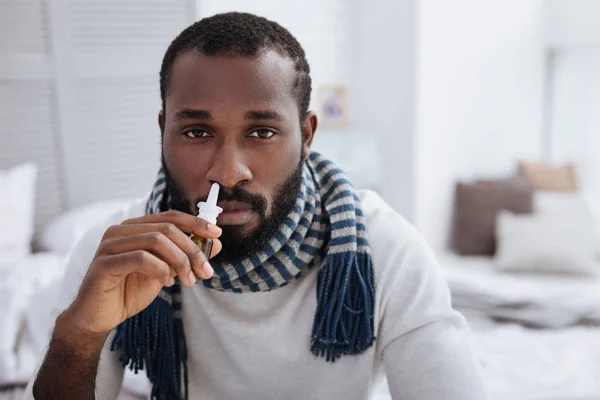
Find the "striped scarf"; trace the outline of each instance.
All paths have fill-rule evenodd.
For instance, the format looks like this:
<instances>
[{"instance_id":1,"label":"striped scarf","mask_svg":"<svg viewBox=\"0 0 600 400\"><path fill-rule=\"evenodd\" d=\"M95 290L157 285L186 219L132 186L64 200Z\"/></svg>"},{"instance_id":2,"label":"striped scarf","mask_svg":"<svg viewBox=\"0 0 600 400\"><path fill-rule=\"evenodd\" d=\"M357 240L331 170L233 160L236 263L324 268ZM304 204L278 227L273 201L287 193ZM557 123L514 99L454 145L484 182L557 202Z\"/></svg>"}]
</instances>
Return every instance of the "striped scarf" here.
<instances>
[{"instance_id":1,"label":"striped scarf","mask_svg":"<svg viewBox=\"0 0 600 400\"><path fill-rule=\"evenodd\" d=\"M374 292L372 264L364 218L356 192L343 172L319 154L313 151L303 166L303 181L297 201L278 231L261 252L249 256L237 264L213 265L215 273L212 279L203 281L206 287L217 290L239 292L256 292L273 290L299 278L311 268L319 268L316 291L317 305L312 329L311 352L333 362L340 356L362 353L374 343ZM121 352L120 358L123 365L135 371L145 369L152 386L151 398L161 400L181 399L182 386L184 399L188 398L187 350L181 314L181 286L178 282L171 287L164 287L157 298L145 310L123 322L118 328L110 349ZM146 214L156 213L167 210L169 201L165 201L165 174L161 171L147 204Z\"/></svg>"}]
</instances>

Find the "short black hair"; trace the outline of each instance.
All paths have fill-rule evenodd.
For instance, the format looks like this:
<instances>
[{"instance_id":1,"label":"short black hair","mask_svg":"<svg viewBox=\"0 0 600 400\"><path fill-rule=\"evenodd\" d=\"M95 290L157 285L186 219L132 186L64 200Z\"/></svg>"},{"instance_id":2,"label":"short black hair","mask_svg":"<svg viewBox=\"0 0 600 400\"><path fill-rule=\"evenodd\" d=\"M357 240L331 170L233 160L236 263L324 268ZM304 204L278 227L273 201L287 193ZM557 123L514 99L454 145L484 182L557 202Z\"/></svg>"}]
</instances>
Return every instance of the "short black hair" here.
<instances>
[{"instance_id":1,"label":"short black hair","mask_svg":"<svg viewBox=\"0 0 600 400\"><path fill-rule=\"evenodd\" d=\"M249 13L229 12L205 18L191 25L179 34L171 43L164 56L160 73L160 88L163 112L165 108L165 102L169 88L172 66L177 56L191 50L196 50L208 56L221 55L237 57L253 57L265 50L273 50L293 61L296 72L296 78L294 84L294 90L298 103L301 120L307 115L311 93L311 84L310 69L303 48L293 35L286 29L277 23Z\"/></svg>"}]
</instances>

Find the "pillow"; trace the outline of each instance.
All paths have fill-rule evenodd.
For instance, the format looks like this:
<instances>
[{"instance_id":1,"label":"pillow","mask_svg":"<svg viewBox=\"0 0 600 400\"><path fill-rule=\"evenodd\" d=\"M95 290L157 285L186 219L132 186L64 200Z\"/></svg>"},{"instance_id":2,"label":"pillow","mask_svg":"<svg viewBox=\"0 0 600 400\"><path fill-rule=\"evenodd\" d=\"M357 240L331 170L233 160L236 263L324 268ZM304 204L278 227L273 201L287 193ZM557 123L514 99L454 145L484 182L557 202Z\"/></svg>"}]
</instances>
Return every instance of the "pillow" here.
<instances>
[{"instance_id":1,"label":"pillow","mask_svg":"<svg viewBox=\"0 0 600 400\"><path fill-rule=\"evenodd\" d=\"M600 193L585 193L584 196L586 203L589 207L592 215L592 219L595 223L597 243L596 248L597 246L596 254L598 259L600 260Z\"/></svg>"},{"instance_id":2,"label":"pillow","mask_svg":"<svg viewBox=\"0 0 600 400\"><path fill-rule=\"evenodd\" d=\"M541 212L529 215L517 215L504 210L498 213L496 229L498 247L495 259L497 267L501 270L509 272L527 272L594 275L599 270L595 258L595 235L593 223L589 219L585 220L573 214L558 212Z\"/></svg>"},{"instance_id":3,"label":"pillow","mask_svg":"<svg viewBox=\"0 0 600 400\"><path fill-rule=\"evenodd\" d=\"M535 196L535 207L538 212L549 212L567 214L573 218L577 218L593 225L596 237L596 254L600 258L600 210L598 204L600 204L598 197L590 193L568 193L546 192L537 192Z\"/></svg>"},{"instance_id":4,"label":"pillow","mask_svg":"<svg viewBox=\"0 0 600 400\"><path fill-rule=\"evenodd\" d=\"M473 183L457 183L455 190L454 219L452 230L452 248L461 255L493 255L495 250L495 222L498 211L503 209L518 213L531 213L533 209L533 198L534 190L533 186L521 177L514 177L509 179L480 181Z\"/></svg>"},{"instance_id":5,"label":"pillow","mask_svg":"<svg viewBox=\"0 0 600 400\"><path fill-rule=\"evenodd\" d=\"M0 259L4 261L13 260L24 255L31 253L31 242L34 229L34 217L36 188L37 166L32 163L26 163L5 171L0 171Z\"/></svg>"},{"instance_id":6,"label":"pillow","mask_svg":"<svg viewBox=\"0 0 600 400\"><path fill-rule=\"evenodd\" d=\"M519 172L534 185L537 190L561 192L573 192L577 191L577 181L575 168L572 164L558 165L554 165L546 163L534 162L519 162Z\"/></svg>"},{"instance_id":7,"label":"pillow","mask_svg":"<svg viewBox=\"0 0 600 400\"><path fill-rule=\"evenodd\" d=\"M587 201L582 195L577 192L571 193L537 191L534 197L534 205L536 213L553 214L566 214L573 218L588 220L593 219L592 211L588 205Z\"/></svg>"},{"instance_id":8,"label":"pillow","mask_svg":"<svg viewBox=\"0 0 600 400\"><path fill-rule=\"evenodd\" d=\"M118 211L125 205L134 200L120 199L118 200L112 200L96 202L91 204L73 209L54 218L43 230L39 238L39 245L42 250L51 251L61 253L69 253L83 236L86 232Z\"/></svg>"}]
</instances>

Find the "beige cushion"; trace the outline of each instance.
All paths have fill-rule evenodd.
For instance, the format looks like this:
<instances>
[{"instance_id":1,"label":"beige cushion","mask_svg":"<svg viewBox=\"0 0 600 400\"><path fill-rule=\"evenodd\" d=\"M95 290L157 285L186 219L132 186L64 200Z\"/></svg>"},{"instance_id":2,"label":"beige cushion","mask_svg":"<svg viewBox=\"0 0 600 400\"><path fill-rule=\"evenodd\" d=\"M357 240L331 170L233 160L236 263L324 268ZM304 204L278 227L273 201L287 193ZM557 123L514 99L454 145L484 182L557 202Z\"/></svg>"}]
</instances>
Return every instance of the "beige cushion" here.
<instances>
[{"instance_id":1,"label":"beige cushion","mask_svg":"<svg viewBox=\"0 0 600 400\"><path fill-rule=\"evenodd\" d=\"M531 213L533 209L533 199L534 189L532 185L520 176L502 180L490 180L471 183L464 183L460 182L456 184L455 193L454 216L451 239L453 250L462 255L493 255L495 251L495 230L496 214L501 210L508 210L517 213Z\"/></svg>"},{"instance_id":2,"label":"beige cushion","mask_svg":"<svg viewBox=\"0 0 600 400\"><path fill-rule=\"evenodd\" d=\"M577 181L575 167L571 164L559 165L555 165L547 163L535 162L519 162L519 172L534 185L537 190L561 192L572 192L577 191Z\"/></svg>"}]
</instances>

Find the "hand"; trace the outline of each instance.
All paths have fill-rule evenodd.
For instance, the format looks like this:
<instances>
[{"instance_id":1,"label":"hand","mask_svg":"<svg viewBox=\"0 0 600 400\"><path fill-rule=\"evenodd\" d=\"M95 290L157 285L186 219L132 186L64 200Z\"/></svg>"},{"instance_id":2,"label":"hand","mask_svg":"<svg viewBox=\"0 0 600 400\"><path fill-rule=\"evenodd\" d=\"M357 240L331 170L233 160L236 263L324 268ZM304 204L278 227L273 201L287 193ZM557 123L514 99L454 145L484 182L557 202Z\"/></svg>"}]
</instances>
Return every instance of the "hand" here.
<instances>
[{"instance_id":1,"label":"hand","mask_svg":"<svg viewBox=\"0 0 600 400\"><path fill-rule=\"evenodd\" d=\"M198 278L207 279L212 278L213 270L200 248L183 232L190 232L198 236L214 240L211 257L219 253L222 247L218 238L221 234L220 228L194 216L176 211L169 211L127 220L120 224L112 226L106 231L80 288L77 297L63 316L81 332L93 335L106 335L123 321L147 308L164 286L172 286L175 282L174 277L177 276L182 284L189 287L195 284Z\"/></svg>"}]
</instances>

